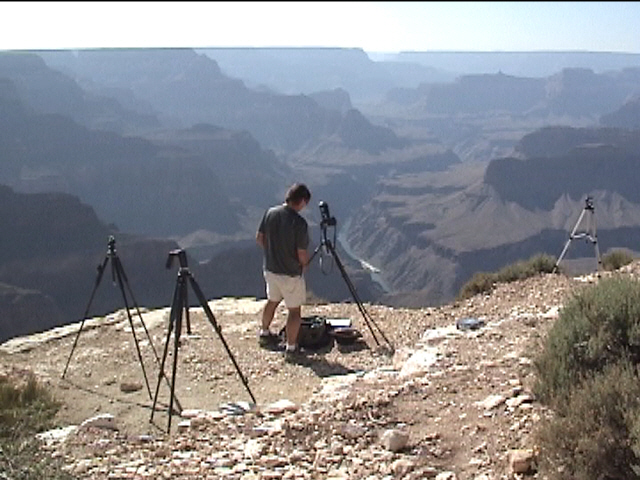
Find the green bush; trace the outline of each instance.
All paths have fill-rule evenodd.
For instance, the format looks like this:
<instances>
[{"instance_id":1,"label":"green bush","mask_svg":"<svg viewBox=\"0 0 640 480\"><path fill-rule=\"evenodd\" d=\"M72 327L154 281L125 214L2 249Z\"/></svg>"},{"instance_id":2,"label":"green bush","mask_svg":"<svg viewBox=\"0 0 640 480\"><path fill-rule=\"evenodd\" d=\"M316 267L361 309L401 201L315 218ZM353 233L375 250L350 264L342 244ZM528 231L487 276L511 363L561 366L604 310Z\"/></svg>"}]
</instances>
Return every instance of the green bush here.
<instances>
[{"instance_id":1,"label":"green bush","mask_svg":"<svg viewBox=\"0 0 640 480\"><path fill-rule=\"evenodd\" d=\"M626 250L619 249L615 249L606 254L602 256L601 260L602 264L602 268L607 271L613 271L617 270L622 267L629 264L633 261L633 257L631 253Z\"/></svg>"},{"instance_id":2,"label":"green bush","mask_svg":"<svg viewBox=\"0 0 640 480\"><path fill-rule=\"evenodd\" d=\"M637 373L640 362L640 281L618 274L614 274L578 291L567 302L545 339L542 352L535 358L534 365L537 375L534 390L540 400L552 408L554 415L540 424L539 432L541 470L551 479L572 479L597 480L605 478L640 479L640 378Z\"/></svg>"},{"instance_id":3,"label":"green bush","mask_svg":"<svg viewBox=\"0 0 640 480\"><path fill-rule=\"evenodd\" d=\"M496 272L491 273L483 272L476 272L469 281L464 284L457 295L457 300L463 300L478 294L491 292L497 283L507 283L532 277L542 273L552 273L556 262L555 258L546 254L538 254L525 261L520 261L506 266Z\"/></svg>"},{"instance_id":4,"label":"green bush","mask_svg":"<svg viewBox=\"0 0 640 480\"><path fill-rule=\"evenodd\" d=\"M63 471L58 463L41 451L40 444L34 435L54 427L54 417L60 405L53 399L47 390L38 384L32 374L28 374L25 378L17 379L0 376L0 478L9 478L13 480L38 480L45 479L58 480L73 478Z\"/></svg>"},{"instance_id":5,"label":"green bush","mask_svg":"<svg viewBox=\"0 0 640 480\"><path fill-rule=\"evenodd\" d=\"M607 366L600 374L592 375L583 381L573 392L559 414L552 420L542 422L537 434L540 447L539 470L552 480L563 480L636 479L640 479L640 422L636 421L640 413L640 386L636 367L627 361Z\"/></svg>"},{"instance_id":6,"label":"green bush","mask_svg":"<svg viewBox=\"0 0 640 480\"><path fill-rule=\"evenodd\" d=\"M493 289L495 281L494 274L483 272L476 272L468 282L463 285L457 297L460 300L473 297L478 294L489 292Z\"/></svg>"},{"instance_id":7,"label":"green bush","mask_svg":"<svg viewBox=\"0 0 640 480\"><path fill-rule=\"evenodd\" d=\"M562 402L563 395L572 391L586 374L600 371L607 365L628 357L634 364L640 363L640 282L620 275L614 275L580 291L567 301L559 317L547 335L543 352L533 361L537 372L536 394L548 402L552 402L555 397Z\"/></svg>"}]
</instances>

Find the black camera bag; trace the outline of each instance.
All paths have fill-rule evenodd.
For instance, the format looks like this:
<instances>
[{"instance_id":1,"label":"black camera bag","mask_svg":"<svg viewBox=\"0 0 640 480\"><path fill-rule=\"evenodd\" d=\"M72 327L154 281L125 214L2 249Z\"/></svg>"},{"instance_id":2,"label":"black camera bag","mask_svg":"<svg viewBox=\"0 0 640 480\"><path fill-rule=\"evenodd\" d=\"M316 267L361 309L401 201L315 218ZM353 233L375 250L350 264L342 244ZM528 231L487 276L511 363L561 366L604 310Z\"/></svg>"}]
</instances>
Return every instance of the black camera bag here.
<instances>
[{"instance_id":1,"label":"black camera bag","mask_svg":"<svg viewBox=\"0 0 640 480\"><path fill-rule=\"evenodd\" d=\"M311 316L309 317L302 317L298 338L298 346L302 348L311 349L319 349L329 345L333 339L329 332L330 328L325 317L317 316ZM284 326L280 332L280 336L284 339L286 339L285 328Z\"/></svg>"}]
</instances>

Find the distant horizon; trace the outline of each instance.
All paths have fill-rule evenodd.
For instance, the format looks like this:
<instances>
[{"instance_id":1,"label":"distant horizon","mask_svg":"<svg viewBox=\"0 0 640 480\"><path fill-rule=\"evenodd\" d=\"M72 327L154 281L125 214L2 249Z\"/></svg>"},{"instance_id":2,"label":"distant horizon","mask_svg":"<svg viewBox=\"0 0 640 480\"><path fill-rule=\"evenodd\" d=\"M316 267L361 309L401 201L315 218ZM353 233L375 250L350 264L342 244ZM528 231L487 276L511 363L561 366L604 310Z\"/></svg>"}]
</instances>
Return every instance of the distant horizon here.
<instances>
[{"instance_id":1,"label":"distant horizon","mask_svg":"<svg viewBox=\"0 0 640 480\"><path fill-rule=\"evenodd\" d=\"M26 52L49 51L83 51L106 50L203 50L210 49L241 50L360 50L367 54L391 56L408 53L435 53L452 54L456 53L473 54L529 54L533 53L548 54L577 53L593 54L634 55L640 55L640 52L608 51L586 50L467 50L419 50L383 51L368 51L360 47L333 47L311 46L257 46L253 47L241 46L214 46L192 47L181 46L169 47L131 47L117 46L115 47L93 47L71 48L39 48L17 49L0 49L0 52Z\"/></svg>"},{"instance_id":2,"label":"distant horizon","mask_svg":"<svg viewBox=\"0 0 640 480\"><path fill-rule=\"evenodd\" d=\"M0 51L46 50L82 50L115 48L358 48L366 52L394 54L408 52L572 52L640 53L640 35L636 32L640 21L640 2L190 2L0 2Z\"/></svg>"}]
</instances>

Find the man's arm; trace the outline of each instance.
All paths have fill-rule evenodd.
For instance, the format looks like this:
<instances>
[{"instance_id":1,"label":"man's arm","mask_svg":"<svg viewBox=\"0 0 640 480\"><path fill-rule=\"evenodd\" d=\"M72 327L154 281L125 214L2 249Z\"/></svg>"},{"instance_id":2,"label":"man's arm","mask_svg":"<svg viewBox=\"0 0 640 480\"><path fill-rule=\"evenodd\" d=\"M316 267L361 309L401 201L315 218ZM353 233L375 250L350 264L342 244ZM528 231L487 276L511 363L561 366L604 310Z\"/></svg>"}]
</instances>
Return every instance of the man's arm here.
<instances>
[{"instance_id":1,"label":"man's arm","mask_svg":"<svg viewBox=\"0 0 640 480\"><path fill-rule=\"evenodd\" d=\"M309 256L307 250L305 249L298 249L297 252L298 260L299 262L302 266L303 271L305 271L308 265L309 260Z\"/></svg>"}]
</instances>

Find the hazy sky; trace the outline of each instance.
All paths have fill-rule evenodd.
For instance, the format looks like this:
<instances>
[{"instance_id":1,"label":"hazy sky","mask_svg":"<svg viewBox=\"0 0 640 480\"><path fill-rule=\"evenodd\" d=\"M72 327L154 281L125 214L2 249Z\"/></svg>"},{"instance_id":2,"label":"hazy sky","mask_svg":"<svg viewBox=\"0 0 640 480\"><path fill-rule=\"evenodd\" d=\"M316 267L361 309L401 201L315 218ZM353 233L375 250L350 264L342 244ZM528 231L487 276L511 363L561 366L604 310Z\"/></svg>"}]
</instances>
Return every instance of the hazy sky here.
<instances>
[{"instance_id":1,"label":"hazy sky","mask_svg":"<svg viewBox=\"0 0 640 480\"><path fill-rule=\"evenodd\" d=\"M330 47L361 48L368 52L425 51L430 50L489 51L576 50L640 53L640 2L0 2L0 50L132 47Z\"/></svg>"}]
</instances>

